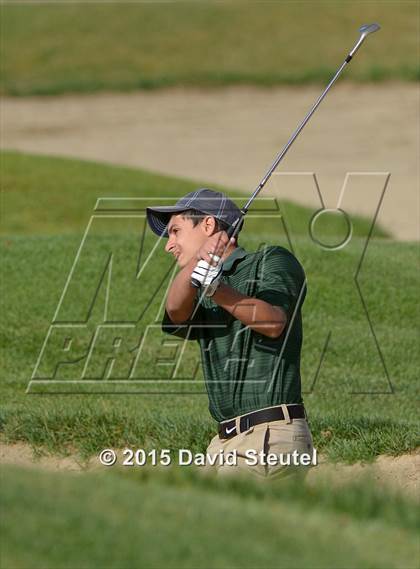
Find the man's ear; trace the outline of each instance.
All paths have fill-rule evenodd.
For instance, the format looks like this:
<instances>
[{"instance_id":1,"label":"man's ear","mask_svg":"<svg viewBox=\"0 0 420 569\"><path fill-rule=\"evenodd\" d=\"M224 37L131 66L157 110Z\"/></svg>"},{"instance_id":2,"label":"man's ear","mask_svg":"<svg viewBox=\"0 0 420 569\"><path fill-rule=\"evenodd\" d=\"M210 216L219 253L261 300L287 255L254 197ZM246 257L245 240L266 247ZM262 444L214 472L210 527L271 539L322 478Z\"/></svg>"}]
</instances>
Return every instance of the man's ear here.
<instances>
[{"instance_id":1,"label":"man's ear","mask_svg":"<svg viewBox=\"0 0 420 569\"><path fill-rule=\"evenodd\" d=\"M215 218L211 216L206 216L203 220L204 228L205 232L210 236L217 232L217 224Z\"/></svg>"}]
</instances>

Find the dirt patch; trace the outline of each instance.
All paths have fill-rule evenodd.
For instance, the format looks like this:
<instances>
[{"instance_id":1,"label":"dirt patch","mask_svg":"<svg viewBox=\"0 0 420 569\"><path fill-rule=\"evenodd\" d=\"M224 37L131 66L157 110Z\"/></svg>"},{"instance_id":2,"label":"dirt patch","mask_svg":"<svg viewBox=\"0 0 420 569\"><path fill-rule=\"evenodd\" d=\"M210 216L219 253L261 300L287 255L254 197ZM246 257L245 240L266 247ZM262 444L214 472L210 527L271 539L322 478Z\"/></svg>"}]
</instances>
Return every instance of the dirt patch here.
<instances>
[{"instance_id":1,"label":"dirt patch","mask_svg":"<svg viewBox=\"0 0 420 569\"><path fill-rule=\"evenodd\" d=\"M311 469L308 474L307 479L308 484L313 484L322 478L327 477L334 486L339 486L353 481L367 473L371 474L378 484L402 491L414 497L418 496L418 488L420 468L420 448L414 452L396 457L381 455L372 463L364 464L360 462L350 465L328 463L324 456L320 455L318 466ZM68 471L78 473L107 468L100 463L98 457L94 456L87 461L83 461L76 455L61 457L57 455L36 455L31 447L26 443L8 444L0 442L0 464L11 464L23 467L36 467L47 470L60 471ZM117 452L118 458L117 463L120 464L122 460L122 450Z\"/></svg>"},{"instance_id":2,"label":"dirt patch","mask_svg":"<svg viewBox=\"0 0 420 569\"><path fill-rule=\"evenodd\" d=\"M80 472L89 468L89 464L86 465L77 455L70 455L65 457L57 455L45 454L39 454L34 451L30 445L24 443L8 444L0 442L0 464L11 464L23 467L31 467L36 466L42 469L60 471L71 471ZM95 461L92 461L93 468Z\"/></svg>"},{"instance_id":3,"label":"dirt patch","mask_svg":"<svg viewBox=\"0 0 420 569\"><path fill-rule=\"evenodd\" d=\"M315 86L264 89L239 87L213 90L176 89L134 93L52 97L6 98L1 99L2 147L37 153L68 156L146 168L157 172L225 185L241 190L241 195L248 197L323 89ZM340 83L334 87L298 139L264 190L264 196L277 196L319 209L320 201L310 173L316 172L326 207L336 208L347 171L352 173L339 206L350 213L359 213L372 218L378 205L387 172L392 174L377 220L398 239L413 240L419 238L418 164L420 133L419 90L417 84L400 84L364 85Z\"/></svg>"},{"instance_id":4,"label":"dirt patch","mask_svg":"<svg viewBox=\"0 0 420 569\"><path fill-rule=\"evenodd\" d=\"M397 489L418 498L418 490L420 467L420 451L418 448L416 451L395 457L383 455L379 456L373 463L363 463L359 462L350 465L338 463L334 464L327 462L325 458L321 456L318 466L310 470L307 477L307 482L311 484L322 478L326 477L336 487L356 480L363 475L368 474L380 485L387 486L393 489Z\"/></svg>"}]
</instances>

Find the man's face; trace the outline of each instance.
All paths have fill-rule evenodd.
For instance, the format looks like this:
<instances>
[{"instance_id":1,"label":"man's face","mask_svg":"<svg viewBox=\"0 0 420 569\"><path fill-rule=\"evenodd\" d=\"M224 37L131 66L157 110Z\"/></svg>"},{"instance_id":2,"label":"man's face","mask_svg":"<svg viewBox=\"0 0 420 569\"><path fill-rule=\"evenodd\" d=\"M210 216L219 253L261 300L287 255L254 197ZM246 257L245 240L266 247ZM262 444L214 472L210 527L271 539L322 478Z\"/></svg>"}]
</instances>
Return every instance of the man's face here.
<instances>
[{"instance_id":1,"label":"man's face","mask_svg":"<svg viewBox=\"0 0 420 569\"><path fill-rule=\"evenodd\" d=\"M183 218L181 214L173 214L167 228L169 236L168 241L165 247L165 251L174 255L177 259L178 265L182 268L187 265L190 260L196 257L196 253L211 234L214 229L215 225L213 218L206 218L194 227L191 219Z\"/></svg>"}]
</instances>

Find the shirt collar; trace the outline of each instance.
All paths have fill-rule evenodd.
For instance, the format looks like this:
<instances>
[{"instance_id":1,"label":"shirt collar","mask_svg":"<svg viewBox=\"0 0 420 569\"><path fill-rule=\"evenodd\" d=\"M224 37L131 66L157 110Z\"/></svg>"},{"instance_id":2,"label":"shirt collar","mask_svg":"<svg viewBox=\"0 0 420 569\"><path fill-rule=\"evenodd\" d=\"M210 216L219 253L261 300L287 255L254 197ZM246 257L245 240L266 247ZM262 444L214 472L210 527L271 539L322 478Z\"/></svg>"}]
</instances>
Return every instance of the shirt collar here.
<instances>
[{"instance_id":1,"label":"shirt collar","mask_svg":"<svg viewBox=\"0 0 420 569\"><path fill-rule=\"evenodd\" d=\"M225 260L222 264L223 266L223 272L228 271L232 268L233 263L238 259L242 259L242 258L246 257L247 253L245 249L239 246L237 246L234 250Z\"/></svg>"}]
</instances>

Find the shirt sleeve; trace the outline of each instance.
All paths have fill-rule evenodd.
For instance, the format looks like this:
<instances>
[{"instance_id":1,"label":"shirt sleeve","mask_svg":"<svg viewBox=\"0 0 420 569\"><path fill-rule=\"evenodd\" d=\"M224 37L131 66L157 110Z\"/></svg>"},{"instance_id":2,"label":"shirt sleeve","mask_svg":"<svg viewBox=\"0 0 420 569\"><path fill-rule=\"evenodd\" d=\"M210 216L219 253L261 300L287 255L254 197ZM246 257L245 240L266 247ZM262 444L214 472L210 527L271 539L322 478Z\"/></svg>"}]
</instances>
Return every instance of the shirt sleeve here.
<instances>
[{"instance_id":1,"label":"shirt sleeve","mask_svg":"<svg viewBox=\"0 0 420 569\"><path fill-rule=\"evenodd\" d=\"M162 332L180 337L189 340L198 340L200 336L200 328L204 321L204 309L202 305L199 305L192 319L190 319L181 324L174 324L171 320L166 310L162 322ZM197 301L194 306L194 311L197 306Z\"/></svg>"},{"instance_id":2,"label":"shirt sleeve","mask_svg":"<svg viewBox=\"0 0 420 569\"><path fill-rule=\"evenodd\" d=\"M297 259L290 252L283 248L275 246L267 248L260 261L258 270L256 298L263 300L273 305L282 307L287 314L289 320L297 303L302 304L306 294L306 280L304 271Z\"/></svg>"}]
</instances>

